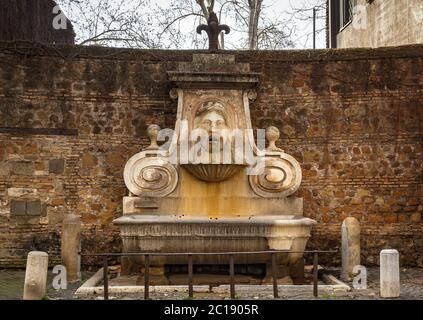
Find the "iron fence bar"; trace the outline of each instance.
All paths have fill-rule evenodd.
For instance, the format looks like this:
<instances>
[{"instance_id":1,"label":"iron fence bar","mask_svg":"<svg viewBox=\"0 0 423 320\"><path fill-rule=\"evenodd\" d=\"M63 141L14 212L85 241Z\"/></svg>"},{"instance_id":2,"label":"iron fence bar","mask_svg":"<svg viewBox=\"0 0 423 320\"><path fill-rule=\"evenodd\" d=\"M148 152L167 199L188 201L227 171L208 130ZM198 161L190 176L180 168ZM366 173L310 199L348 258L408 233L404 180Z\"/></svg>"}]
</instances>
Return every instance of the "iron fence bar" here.
<instances>
[{"instance_id":1,"label":"iron fence bar","mask_svg":"<svg viewBox=\"0 0 423 320\"><path fill-rule=\"evenodd\" d=\"M234 267L234 255L257 254L271 254L272 258L273 289L275 298L279 297L278 296L277 277L276 256L277 253L313 253L313 293L314 297L318 297L318 253L338 253L339 250L310 250L301 251L279 250L269 250L267 251L237 252L223 252L203 253L199 252L191 253L111 253L88 254L79 252L78 254L82 256L103 257L103 273L104 295L105 300L109 299L108 290L108 257L136 256L140 256L144 255L145 259L144 290L144 298L149 300L149 260L150 256L188 256L189 261L188 266L189 280L189 294L191 298L193 295L193 279L192 281L193 272L192 255L230 255L230 290L231 298L235 299Z\"/></svg>"},{"instance_id":2,"label":"iron fence bar","mask_svg":"<svg viewBox=\"0 0 423 320\"><path fill-rule=\"evenodd\" d=\"M318 253L315 252L313 256L313 293L314 297L318 297Z\"/></svg>"},{"instance_id":3,"label":"iron fence bar","mask_svg":"<svg viewBox=\"0 0 423 320\"><path fill-rule=\"evenodd\" d=\"M188 281L189 293L189 297L192 298L193 296L193 264L192 255L188 255Z\"/></svg>"},{"instance_id":4,"label":"iron fence bar","mask_svg":"<svg viewBox=\"0 0 423 320\"><path fill-rule=\"evenodd\" d=\"M255 251L247 252L249 251L239 252L200 252L178 253L163 253L151 252L129 253L101 253L97 254L93 253L94 254L78 253L82 256L97 256L102 257L106 256L109 257L118 256L116 257L125 256L140 256L144 255L155 256L176 256L199 255L235 255L254 254L258 254L281 253L336 253L340 250L324 250L302 251L276 250L271 250L269 251Z\"/></svg>"},{"instance_id":5,"label":"iron fence bar","mask_svg":"<svg viewBox=\"0 0 423 320\"><path fill-rule=\"evenodd\" d=\"M277 272L276 257L276 253L272 253L271 256L272 264L272 268L273 286L273 290L274 298L278 298L278 293Z\"/></svg>"},{"instance_id":6,"label":"iron fence bar","mask_svg":"<svg viewBox=\"0 0 423 320\"><path fill-rule=\"evenodd\" d=\"M234 276L235 272L234 271L234 255L230 255L230 295L231 299L235 299L235 291Z\"/></svg>"},{"instance_id":7,"label":"iron fence bar","mask_svg":"<svg viewBox=\"0 0 423 320\"><path fill-rule=\"evenodd\" d=\"M149 299L149 254L145 254L145 260L144 277L144 299L147 300Z\"/></svg>"},{"instance_id":8,"label":"iron fence bar","mask_svg":"<svg viewBox=\"0 0 423 320\"><path fill-rule=\"evenodd\" d=\"M106 257L104 257L103 262L103 290L104 300L108 300L109 299L108 288L108 258Z\"/></svg>"}]
</instances>

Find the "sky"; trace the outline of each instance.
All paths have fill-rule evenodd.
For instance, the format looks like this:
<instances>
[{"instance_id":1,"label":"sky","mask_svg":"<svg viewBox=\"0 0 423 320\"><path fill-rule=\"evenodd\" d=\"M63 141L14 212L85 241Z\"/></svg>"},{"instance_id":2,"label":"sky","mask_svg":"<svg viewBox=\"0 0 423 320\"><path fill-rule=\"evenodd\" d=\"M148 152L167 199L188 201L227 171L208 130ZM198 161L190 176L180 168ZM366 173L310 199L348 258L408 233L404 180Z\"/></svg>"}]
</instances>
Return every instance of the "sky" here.
<instances>
[{"instance_id":1,"label":"sky","mask_svg":"<svg viewBox=\"0 0 423 320\"><path fill-rule=\"evenodd\" d=\"M295 23L298 25L297 30L297 35L295 38L296 47L301 48L313 48L313 43L312 34L313 26L311 16L312 18L312 12L308 12L307 16L311 18L307 21L303 21L295 18ZM312 8L316 1L311 0L274 0L268 2L272 2L272 5L276 12L288 12L292 11L292 8L299 8L303 7ZM326 48L326 33L323 31L317 35L316 40L316 48ZM316 23L316 29L321 29L325 28L326 20L325 21L326 11L321 11L317 13L320 18ZM287 15L286 13L281 15Z\"/></svg>"},{"instance_id":2,"label":"sky","mask_svg":"<svg viewBox=\"0 0 423 320\"><path fill-rule=\"evenodd\" d=\"M282 22L283 27L286 32L291 32L291 39L294 44L294 48L302 49L307 48L312 48L313 44L312 33L313 27L311 10L305 12L301 14L293 15L294 8L311 8L318 3L326 2L323 0L263 0L263 9L261 13L273 21ZM225 49L241 49L246 47L247 30L242 29L237 27L233 16L223 16L220 23L229 25L231 28L231 33L225 37ZM187 37L178 37L178 39L185 39L178 45L184 49L189 49L193 48L193 40L198 39L202 40L205 46L204 34L200 36L196 35L195 30L196 26L200 23L198 18L191 16L180 21L178 25L180 29ZM77 42L79 43L83 40L86 30L82 25L80 17L86 13L73 12L72 8L61 6L65 11L67 16L72 20L77 36ZM145 0L150 2L150 6L141 8L139 13L140 17L140 21L159 6L163 8L170 8L170 4L179 4L177 0ZM325 48L326 44L326 36L324 31L317 34L316 45L317 48ZM317 21L317 30L323 30L325 22L325 11L321 10L317 15L321 17ZM96 9L95 4L100 1L111 3L119 2L121 0L95 0L88 3ZM172 39L163 42L172 48ZM130 7L134 3L129 1L124 4ZM66 0L58 0L59 4L63 4ZM218 4L215 9L219 10ZM147 25L143 28L147 29ZM196 1L190 0L194 3Z\"/></svg>"},{"instance_id":3,"label":"sky","mask_svg":"<svg viewBox=\"0 0 423 320\"><path fill-rule=\"evenodd\" d=\"M295 44L295 48L301 49L306 48L312 48L313 46L312 32L313 28L312 19L312 10L299 17L292 17L293 8L312 8L317 3L323 0L264 0L263 4L265 7L265 13L270 16L276 19L287 20L291 21L291 25L295 25L295 34L293 38ZM326 36L325 32L320 32L316 38L316 48L326 48ZM326 15L326 12L319 11L320 18L317 21L316 29L320 29L324 28L325 21L322 17ZM167 6L172 2L175 2L175 0L150 0L158 5ZM187 31L192 29L191 22L185 21ZM308 21L304 21L299 18L304 18L309 17ZM225 23L231 26L230 21L221 21ZM232 32L232 37L237 37L236 32Z\"/></svg>"}]
</instances>

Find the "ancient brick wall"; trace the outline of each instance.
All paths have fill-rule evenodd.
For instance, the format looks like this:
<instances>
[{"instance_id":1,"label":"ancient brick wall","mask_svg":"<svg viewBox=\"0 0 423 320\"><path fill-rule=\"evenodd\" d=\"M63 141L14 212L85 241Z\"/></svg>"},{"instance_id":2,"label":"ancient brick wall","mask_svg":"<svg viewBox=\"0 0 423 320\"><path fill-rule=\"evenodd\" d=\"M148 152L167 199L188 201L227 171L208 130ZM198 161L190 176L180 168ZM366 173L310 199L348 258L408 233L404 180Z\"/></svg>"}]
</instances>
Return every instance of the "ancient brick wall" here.
<instances>
[{"instance_id":1,"label":"ancient brick wall","mask_svg":"<svg viewBox=\"0 0 423 320\"><path fill-rule=\"evenodd\" d=\"M83 251L120 251L119 231L111 223L122 211L121 199L127 193L122 177L124 164L128 158L147 144L145 133L147 125L155 123L163 127L174 128L176 105L170 98L166 71L175 69L179 61L191 61L193 51L160 51L67 47L50 48L39 45L0 43L0 267L23 267L28 250L50 251L53 265L59 258L61 220L66 212L81 214L84 225ZM317 220L308 248L331 249L340 247L340 224L346 216L358 217L362 226L362 248L363 262L368 265L377 264L379 251L392 246L400 251L402 265L423 266L423 182L422 173L423 151L423 45L394 48L376 49L258 52L235 52L238 62L250 62L253 70L263 74L257 100L252 105L252 120L255 127L264 128L271 124L278 126L281 131L280 147L300 160L304 177L298 195L305 198L305 215ZM340 255L322 258L324 263L339 264ZM94 261L85 259L84 264L90 264Z\"/></svg>"}]
</instances>

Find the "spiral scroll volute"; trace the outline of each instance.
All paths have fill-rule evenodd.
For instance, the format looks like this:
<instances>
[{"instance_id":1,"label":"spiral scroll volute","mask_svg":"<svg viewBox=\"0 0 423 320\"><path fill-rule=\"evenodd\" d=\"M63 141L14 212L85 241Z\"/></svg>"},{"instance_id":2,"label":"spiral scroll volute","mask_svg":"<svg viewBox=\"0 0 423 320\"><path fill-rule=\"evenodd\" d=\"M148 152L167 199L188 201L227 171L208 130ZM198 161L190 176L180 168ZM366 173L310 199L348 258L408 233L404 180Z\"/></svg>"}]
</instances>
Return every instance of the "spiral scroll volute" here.
<instances>
[{"instance_id":1,"label":"spiral scroll volute","mask_svg":"<svg viewBox=\"0 0 423 320\"><path fill-rule=\"evenodd\" d=\"M128 189L133 195L151 197L163 197L169 195L176 188L178 181L178 174L176 168L171 164L169 162L167 158L151 154L151 152L146 151L137 154L130 158L125 167L124 172L124 180Z\"/></svg>"},{"instance_id":2,"label":"spiral scroll volute","mask_svg":"<svg viewBox=\"0 0 423 320\"><path fill-rule=\"evenodd\" d=\"M266 150L266 156L261 159L264 169L257 175L251 175L249 178L250 186L256 194L262 197L286 197L296 192L300 186L302 178L301 166L295 158L283 152L280 148L276 147L276 140L280 137L279 130L275 127L269 127L266 131L266 139L269 145Z\"/></svg>"},{"instance_id":3,"label":"spiral scroll volute","mask_svg":"<svg viewBox=\"0 0 423 320\"><path fill-rule=\"evenodd\" d=\"M263 160L265 165L262 173L258 175L253 175L249 176L249 179L251 187L256 194L262 197L286 197L296 192L300 186L302 178L302 174L300 165L296 159L289 155L281 152L278 156L273 156L267 157Z\"/></svg>"}]
</instances>

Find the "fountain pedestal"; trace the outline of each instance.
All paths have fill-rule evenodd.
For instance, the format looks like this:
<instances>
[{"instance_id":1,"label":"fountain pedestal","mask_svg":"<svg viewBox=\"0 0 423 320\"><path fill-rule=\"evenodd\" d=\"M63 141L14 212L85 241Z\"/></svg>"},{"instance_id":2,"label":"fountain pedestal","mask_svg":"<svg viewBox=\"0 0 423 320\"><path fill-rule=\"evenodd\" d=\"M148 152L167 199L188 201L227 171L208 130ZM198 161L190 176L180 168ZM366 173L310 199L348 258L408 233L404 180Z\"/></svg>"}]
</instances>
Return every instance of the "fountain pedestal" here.
<instances>
[{"instance_id":1,"label":"fountain pedestal","mask_svg":"<svg viewBox=\"0 0 423 320\"><path fill-rule=\"evenodd\" d=\"M150 147L130 158L125 167L124 178L131 195L123 199L123 216L113 222L120 227L124 252L180 252L185 253L208 252L242 252L272 250L290 250L296 253L278 254L279 277L302 274L302 257L314 220L303 217L303 199L294 196L301 183L301 167L295 159L275 146L275 142L279 137L279 131L271 126L266 132L268 148L259 148L255 142L251 124L249 103L256 97L255 89L259 81L259 74L250 72L248 64L236 63L234 55L222 54L195 54L191 63L181 63L177 71L169 72L168 76L173 86L171 97L178 100L177 118L174 132L170 137L170 143L164 148L159 148L156 141L160 129L156 126L149 126L149 135L152 141ZM240 255L235 257L235 264L271 265L270 255ZM122 258L122 274L140 273L143 266L143 257ZM187 263L187 258L166 256L150 258L150 266L162 267ZM229 256L215 256L202 255L194 257L194 265L215 265L228 264Z\"/></svg>"}]
</instances>

